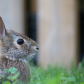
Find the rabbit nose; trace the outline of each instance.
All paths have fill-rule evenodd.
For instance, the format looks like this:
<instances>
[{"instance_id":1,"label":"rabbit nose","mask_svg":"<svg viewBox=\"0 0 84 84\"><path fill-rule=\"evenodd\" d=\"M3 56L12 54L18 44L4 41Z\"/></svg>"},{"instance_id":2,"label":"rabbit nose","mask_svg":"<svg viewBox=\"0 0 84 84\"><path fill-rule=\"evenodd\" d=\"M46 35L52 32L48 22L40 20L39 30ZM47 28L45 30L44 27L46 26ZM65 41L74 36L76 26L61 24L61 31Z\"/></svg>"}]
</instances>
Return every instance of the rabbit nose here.
<instances>
[{"instance_id":1,"label":"rabbit nose","mask_svg":"<svg viewBox=\"0 0 84 84\"><path fill-rule=\"evenodd\" d=\"M35 49L39 50L39 47L38 47Z\"/></svg>"},{"instance_id":2,"label":"rabbit nose","mask_svg":"<svg viewBox=\"0 0 84 84\"><path fill-rule=\"evenodd\" d=\"M39 46L38 43L36 49L39 50Z\"/></svg>"},{"instance_id":3,"label":"rabbit nose","mask_svg":"<svg viewBox=\"0 0 84 84\"><path fill-rule=\"evenodd\" d=\"M39 49L38 43L35 48L36 48L36 51L40 50Z\"/></svg>"},{"instance_id":4,"label":"rabbit nose","mask_svg":"<svg viewBox=\"0 0 84 84\"><path fill-rule=\"evenodd\" d=\"M39 46L37 45L35 46L31 46L32 51L37 52L38 52L39 48Z\"/></svg>"}]
</instances>

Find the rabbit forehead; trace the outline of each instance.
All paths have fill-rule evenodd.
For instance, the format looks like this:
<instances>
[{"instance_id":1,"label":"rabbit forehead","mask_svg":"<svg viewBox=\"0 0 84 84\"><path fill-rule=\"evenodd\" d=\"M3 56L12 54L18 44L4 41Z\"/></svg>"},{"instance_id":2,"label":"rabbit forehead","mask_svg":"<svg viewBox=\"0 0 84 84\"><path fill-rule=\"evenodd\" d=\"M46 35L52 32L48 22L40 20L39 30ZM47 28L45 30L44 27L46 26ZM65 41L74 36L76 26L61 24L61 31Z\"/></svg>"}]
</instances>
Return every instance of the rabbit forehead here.
<instances>
[{"instance_id":1,"label":"rabbit forehead","mask_svg":"<svg viewBox=\"0 0 84 84\"><path fill-rule=\"evenodd\" d=\"M30 40L27 36L23 35L12 30L9 30L8 33L14 37L22 37L23 39Z\"/></svg>"}]
</instances>

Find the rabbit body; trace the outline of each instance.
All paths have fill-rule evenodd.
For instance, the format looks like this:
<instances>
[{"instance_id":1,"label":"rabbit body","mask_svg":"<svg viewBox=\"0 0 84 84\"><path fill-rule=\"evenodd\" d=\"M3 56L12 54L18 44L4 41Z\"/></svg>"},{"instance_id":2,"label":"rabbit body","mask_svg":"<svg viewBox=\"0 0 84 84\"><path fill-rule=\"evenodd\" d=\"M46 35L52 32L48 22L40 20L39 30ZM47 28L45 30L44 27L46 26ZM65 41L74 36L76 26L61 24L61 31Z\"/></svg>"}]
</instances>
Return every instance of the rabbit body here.
<instances>
[{"instance_id":1,"label":"rabbit body","mask_svg":"<svg viewBox=\"0 0 84 84\"><path fill-rule=\"evenodd\" d=\"M8 31L7 31L1 18L0 16L0 71L1 71L0 75L1 75L5 76L5 72L2 70L6 69L10 69L8 68L13 67L18 68L16 69L20 72L20 76L19 79L23 80L21 81L26 81L26 82L28 81L29 71L27 67L27 61L28 61L33 58L36 53L37 53L39 48L38 49L38 44L36 42L29 38L24 35L23 35L12 30Z\"/></svg>"},{"instance_id":2,"label":"rabbit body","mask_svg":"<svg viewBox=\"0 0 84 84\"><path fill-rule=\"evenodd\" d=\"M30 76L30 72L29 71L26 63L21 61L17 62L19 61L14 61L6 59L2 58L4 59L1 59L0 64L0 70L2 71L0 75L0 76L5 77L6 73L6 72L2 70L6 69L10 69L8 68L13 67L17 68L18 72L20 72L20 76L19 79L25 82L25 81L28 82L28 77Z\"/></svg>"}]
</instances>

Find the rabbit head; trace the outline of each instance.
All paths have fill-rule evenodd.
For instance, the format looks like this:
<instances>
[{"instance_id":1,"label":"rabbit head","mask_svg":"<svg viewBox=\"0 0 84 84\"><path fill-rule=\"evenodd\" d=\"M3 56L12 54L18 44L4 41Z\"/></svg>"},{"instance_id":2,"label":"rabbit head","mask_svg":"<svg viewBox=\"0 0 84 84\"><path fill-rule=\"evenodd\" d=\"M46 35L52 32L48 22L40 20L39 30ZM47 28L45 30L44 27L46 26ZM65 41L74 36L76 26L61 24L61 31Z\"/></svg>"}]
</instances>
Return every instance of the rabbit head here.
<instances>
[{"instance_id":1,"label":"rabbit head","mask_svg":"<svg viewBox=\"0 0 84 84\"><path fill-rule=\"evenodd\" d=\"M12 30L8 31L6 30L5 26L1 17L0 18L0 58L4 58L12 60L26 61L32 59L34 55L38 52L39 48L37 43L31 39L27 37L26 36L16 32Z\"/></svg>"}]
</instances>

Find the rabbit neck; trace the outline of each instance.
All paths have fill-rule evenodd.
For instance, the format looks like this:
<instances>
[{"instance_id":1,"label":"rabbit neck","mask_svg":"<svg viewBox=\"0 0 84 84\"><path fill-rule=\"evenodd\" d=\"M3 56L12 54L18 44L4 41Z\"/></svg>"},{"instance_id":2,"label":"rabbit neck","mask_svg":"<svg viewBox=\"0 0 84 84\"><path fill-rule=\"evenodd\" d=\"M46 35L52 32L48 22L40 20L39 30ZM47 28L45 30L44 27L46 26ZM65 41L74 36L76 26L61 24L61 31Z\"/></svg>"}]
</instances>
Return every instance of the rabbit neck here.
<instances>
[{"instance_id":1,"label":"rabbit neck","mask_svg":"<svg viewBox=\"0 0 84 84\"><path fill-rule=\"evenodd\" d=\"M25 62L19 61L15 61L7 59L2 59L4 58L0 59L0 68L3 72L4 69L8 69L12 67L18 68L17 69L19 73L20 71L20 77L19 78L24 81L27 81L28 77L28 71L27 64Z\"/></svg>"},{"instance_id":2,"label":"rabbit neck","mask_svg":"<svg viewBox=\"0 0 84 84\"><path fill-rule=\"evenodd\" d=\"M0 58L0 66L3 62L4 66L4 68L8 68L13 67L18 68L22 66L27 66L27 64L25 62L17 60L12 60L4 58Z\"/></svg>"}]
</instances>

